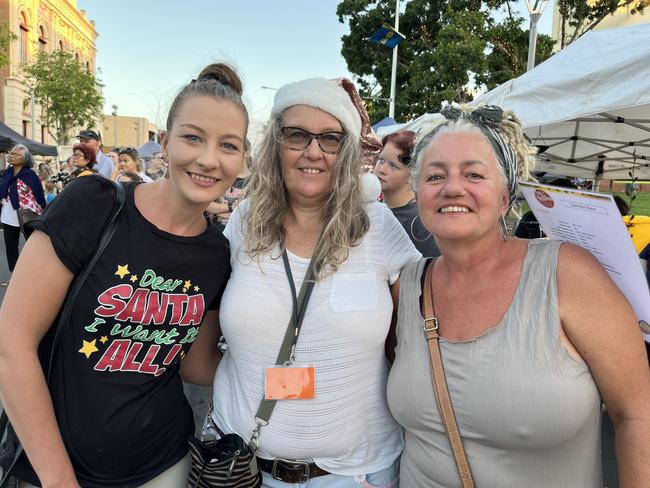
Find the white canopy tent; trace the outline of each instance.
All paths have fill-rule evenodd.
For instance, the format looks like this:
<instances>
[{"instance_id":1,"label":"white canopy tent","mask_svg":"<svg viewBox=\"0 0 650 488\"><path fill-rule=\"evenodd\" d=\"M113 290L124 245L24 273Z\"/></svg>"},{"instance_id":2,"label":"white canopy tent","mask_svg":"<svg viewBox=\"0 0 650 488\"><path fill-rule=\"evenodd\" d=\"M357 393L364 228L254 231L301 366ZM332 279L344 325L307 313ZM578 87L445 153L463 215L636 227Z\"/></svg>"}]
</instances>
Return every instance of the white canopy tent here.
<instances>
[{"instance_id":1,"label":"white canopy tent","mask_svg":"<svg viewBox=\"0 0 650 488\"><path fill-rule=\"evenodd\" d=\"M514 111L520 118L529 137L540 149L540 169L547 172L569 176L599 179L629 178L629 172L640 178L650 178L650 23L629 27L589 32L532 70L477 98L474 103L495 104Z\"/></svg>"},{"instance_id":2,"label":"white canopy tent","mask_svg":"<svg viewBox=\"0 0 650 488\"><path fill-rule=\"evenodd\" d=\"M514 111L522 121L526 133L540 149L540 161L539 170L554 174L595 179L608 179L629 178L629 172L642 179L650 177L650 24L629 27L589 32L530 71L477 98L472 104L483 103L494 104ZM378 129L379 136L398 130L411 130L418 132L430 124L440 114L425 114L410 122Z\"/></svg>"}]
</instances>

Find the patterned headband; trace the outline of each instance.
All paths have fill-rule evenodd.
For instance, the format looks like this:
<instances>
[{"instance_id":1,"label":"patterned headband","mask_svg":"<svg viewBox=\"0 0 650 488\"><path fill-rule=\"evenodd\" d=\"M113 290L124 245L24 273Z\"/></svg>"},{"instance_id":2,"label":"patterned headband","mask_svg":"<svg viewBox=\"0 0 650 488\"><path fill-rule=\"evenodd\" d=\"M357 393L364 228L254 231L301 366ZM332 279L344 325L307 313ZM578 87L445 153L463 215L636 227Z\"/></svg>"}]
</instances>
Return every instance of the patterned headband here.
<instances>
[{"instance_id":1,"label":"patterned headband","mask_svg":"<svg viewBox=\"0 0 650 488\"><path fill-rule=\"evenodd\" d=\"M463 111L457 106L449 104L442 108L441 113L448 121L455 121L461 119L468 121L480 129L492 146L499 162L503 168L506 177L509 196L509 210L511 209L518 191L517 174L517 159L514 151L510 144L499 134L498 130L501 126L503 118L503 111L500 107L493 105L487 105L481 106L470 112Z\"/></svg>"}]
</instances>

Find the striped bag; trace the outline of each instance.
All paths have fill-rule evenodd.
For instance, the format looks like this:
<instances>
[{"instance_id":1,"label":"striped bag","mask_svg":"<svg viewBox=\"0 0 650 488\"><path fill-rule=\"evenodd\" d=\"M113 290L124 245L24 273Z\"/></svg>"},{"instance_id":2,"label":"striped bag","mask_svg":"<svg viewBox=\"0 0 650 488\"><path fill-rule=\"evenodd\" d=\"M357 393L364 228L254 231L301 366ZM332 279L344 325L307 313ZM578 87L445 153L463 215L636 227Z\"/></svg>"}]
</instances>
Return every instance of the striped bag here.
<instances>
[{"instance_id":1,"label":"striped bag","mask_svg":"<svg viewBox=\"0 0 650 488\"><path fill-rule=\"evenodd\" d=\"M228 434L215 441L202 441L194 437L190 438L189 447L192 462L188 484L188 488L259 488L262 482L262 478L257 465L257 459L240 436L236 434Z\"/></svg>"}]
</instances>

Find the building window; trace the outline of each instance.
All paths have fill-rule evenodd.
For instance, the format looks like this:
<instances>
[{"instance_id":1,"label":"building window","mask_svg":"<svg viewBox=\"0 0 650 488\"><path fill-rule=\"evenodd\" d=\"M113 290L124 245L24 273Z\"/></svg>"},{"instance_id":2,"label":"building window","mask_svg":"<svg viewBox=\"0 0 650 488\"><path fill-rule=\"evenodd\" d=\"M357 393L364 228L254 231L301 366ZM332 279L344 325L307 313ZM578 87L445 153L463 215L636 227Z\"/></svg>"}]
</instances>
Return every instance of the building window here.
<instances>
[{"instance_id":1,"label":"building window","mask_svg":"<svg viewBox=\"0 0 650 488\"><path fill-rule=\"evenodd\" d=\"M59 50L63 51L64 49L64 44L62 40L60 40L59 43Z\"/></svg>"},{"instance_id":2,"label":"building window","mask_svg":"<svg viewBox=\"0 0 650 488\"><path fill-rule=\"evenodd\" d=\"M38 47L40 52L44 52L46 51L47 41L45 33L45 30L43 26L40 26L39 31Z\"/></svg>"},{"instance_id":3,"label":"building window","mask_svg":"<svg viewBox=\"0 0 650 488\"><path fill-rule=\"evenodd\" d=\"M26 63L28 54L28 46L29 30L26 18L24 14L22 14L19 32L20 63Z\"/></svg>"},{"instance_id":4,"label":"building window","mask_svg":"<svg viewBox=\"0 0 650 488\"><path fill-rule=\"evenodd\" d=\"M75 52L74 57L76 62L79 63L80 63L80 59L79 54L78 52Z\"/></svg>"},{"instance_id":5,"label":"building window","mask_svg":"<svg viewBox=\"0 0 650 488\"><path fill-rule=\"evenodd\" d=\"M91 74L90 64L89 61L86 61L85 65L86 69L86 72L89 74Z\"/></svg>"},{"instance_id":6,"label":"building window","mask_svg":"<svg viewBox=\"0 0 650 488\"><path fill-rule=\"evenodd\" d=\"M23 137L28 138L29 121L25 120L22 121Z\"/></svg>"},{"instance_id":7,"label":"building window","mask_svg":"<svg viewBox=\"0 0 650 488\"><path fill-rule=\"evenodd\" d=\"M46 135L46 127L45 125L41 125L41 143L45 143Z\"/></svg>"}]
</instances>

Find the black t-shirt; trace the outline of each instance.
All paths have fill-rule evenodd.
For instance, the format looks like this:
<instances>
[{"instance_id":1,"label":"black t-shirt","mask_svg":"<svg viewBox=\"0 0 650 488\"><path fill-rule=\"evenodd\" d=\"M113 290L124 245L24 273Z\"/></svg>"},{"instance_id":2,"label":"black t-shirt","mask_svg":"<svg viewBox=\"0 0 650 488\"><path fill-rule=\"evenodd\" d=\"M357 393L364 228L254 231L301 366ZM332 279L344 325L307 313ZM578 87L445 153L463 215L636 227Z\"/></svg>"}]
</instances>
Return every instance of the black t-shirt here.
<instances>
[{"instance_id":1,"label":"black t-shirt","mask_svg":"<svg viewBox=\"0 0 650 488\"><path fill-rule=\"evenodd\" d=\"M421 253L423 257L438 257L440 253L433 237L422 223L418 213L417 203L414 200L403 206L391 209L394 215L406 231L409 237L415 246L417 250Z\"/></svg>"},{"instance_id":2,"label":"black t-shirt","mask_svg":"<svg viewBox=\"0 0 650 488\"><path fill-rule=\"evenodd\" d=\"M196 237L180 237L161 231L143 217L134 204L134 184L127 184L126 199L115 234L79 292L70 323L54 365L50 387L60 431L82 487L138 487L177 462L187 453L187 440L194 430L192 410L183 393L179 364L195 339L207 309L216 309L230 272L228 241L214 225ZM48 234L59 259L76 275L93 255L108 218L115 210L115 189L112 182L100 177L91 176L73 180L32 226Z\"/></svg>"}]
</instances>

